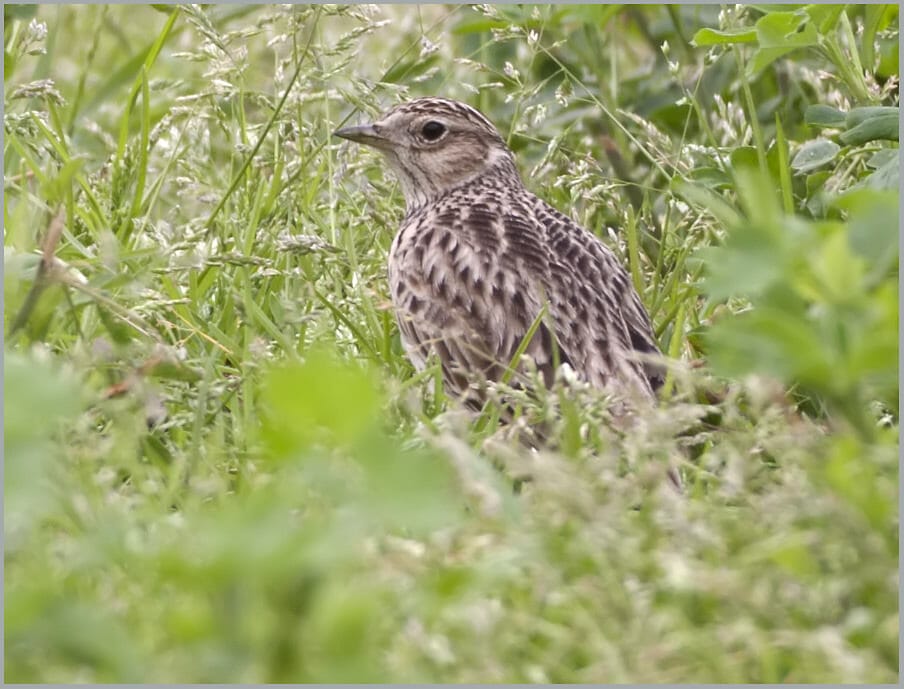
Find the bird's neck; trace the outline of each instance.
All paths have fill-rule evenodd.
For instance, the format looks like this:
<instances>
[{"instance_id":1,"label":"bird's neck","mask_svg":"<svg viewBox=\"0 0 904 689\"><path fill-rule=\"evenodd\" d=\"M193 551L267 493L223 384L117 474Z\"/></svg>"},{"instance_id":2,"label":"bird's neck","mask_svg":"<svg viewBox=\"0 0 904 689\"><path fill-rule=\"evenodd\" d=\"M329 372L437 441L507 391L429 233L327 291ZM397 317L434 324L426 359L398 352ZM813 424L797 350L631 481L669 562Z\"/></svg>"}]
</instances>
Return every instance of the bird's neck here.
<instances>
[{"instance_id":1,"label":"bird's neck","mask_svg":"<svg viewBox=\"0 0 904 689\"><path fill-rule=\"evenodd\" d=\"M423 180L403 179L402 185L406 203L406 215L410 215L453 192L469 186L485 182L492 182L494 187L500 184L511 186L519 186L523 184L511 154L504 150L492 149L488 155L487 164L478 171L471 175L463 177L453 184L441 187L425 184Z\"/></svg>"}]
</instances>

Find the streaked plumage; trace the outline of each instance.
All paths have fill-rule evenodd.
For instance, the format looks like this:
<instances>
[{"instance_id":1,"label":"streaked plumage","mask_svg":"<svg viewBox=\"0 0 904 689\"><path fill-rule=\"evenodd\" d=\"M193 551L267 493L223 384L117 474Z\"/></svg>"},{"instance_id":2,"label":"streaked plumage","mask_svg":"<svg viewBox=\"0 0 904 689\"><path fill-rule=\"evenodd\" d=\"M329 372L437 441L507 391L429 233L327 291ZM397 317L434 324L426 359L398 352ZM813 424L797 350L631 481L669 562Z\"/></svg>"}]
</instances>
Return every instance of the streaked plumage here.
<instances>
[{"instance_id":1,"label":"streaked plumage","mask_svg":"<svg viewBox=\"0 0 904 689\"><path fill-rule=\"evenodd\" d=\"M661 383L661 369L635 356L659 353L647 314L627 274L612 252L598 238L524 188L512 155L494 126L480 112L460 102L437 98L421 98L397 106L371 124L339 130L336 135L380 149L400 182L408 208L389 255L389 281L405 351L420 371L434 351L442 365L445 383L449 392L479 403L474 381L499 379L545 303L549 312L526 349L550 385L556 363L568 363L579 376L596 386L635 390L649 397Z\"/></svg>"}]
</instances>

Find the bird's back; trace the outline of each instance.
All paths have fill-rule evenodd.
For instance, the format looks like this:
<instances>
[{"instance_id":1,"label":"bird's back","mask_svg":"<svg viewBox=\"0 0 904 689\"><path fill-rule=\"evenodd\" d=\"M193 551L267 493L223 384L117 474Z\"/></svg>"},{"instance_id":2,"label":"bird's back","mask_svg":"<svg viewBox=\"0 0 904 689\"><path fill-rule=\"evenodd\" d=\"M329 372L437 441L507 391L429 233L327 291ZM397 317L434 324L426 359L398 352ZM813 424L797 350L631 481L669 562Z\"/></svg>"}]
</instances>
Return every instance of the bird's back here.
<instances>
[{"instance_id":1,"label":"bird's back","mask_svg":"<svg viewBox=\"0 0 904 689\"><path fill-rule=\"evenodd\" d=\"M650 393L662 384L661 371L654 363L642 361L643 355L655 355L659 353L648 315L626 271L612 251L599 239L568 217L531 194L534 201L534 213L539 225L543 227L550 258L550 272L547 293L562 348L569 353L578 374L597 386L605 386L619 380L637 383L643 391Z\"/></svg>"},{"instance_id":2,"label":"bird's back","mask_svg":"<svg viewBox=\"0 0 904 689\"><path fill-rule=\"evenodd\" d=\"M545 305L547 313L525 350L550 385L556 364L567 363L583 378L595 386L619 385L632 387L649 395L659 382L659 372L636 359L635 352L658 353L648 318L628 276L616 257L600 240L525 189L513 168L484 174L420 207L410 209L394 242L389 261L390 285L406 350L416 367L423 368L432 350L439 356L449 392L466 397L474 377L499 380Z\"/></svg>"}]
</instances>

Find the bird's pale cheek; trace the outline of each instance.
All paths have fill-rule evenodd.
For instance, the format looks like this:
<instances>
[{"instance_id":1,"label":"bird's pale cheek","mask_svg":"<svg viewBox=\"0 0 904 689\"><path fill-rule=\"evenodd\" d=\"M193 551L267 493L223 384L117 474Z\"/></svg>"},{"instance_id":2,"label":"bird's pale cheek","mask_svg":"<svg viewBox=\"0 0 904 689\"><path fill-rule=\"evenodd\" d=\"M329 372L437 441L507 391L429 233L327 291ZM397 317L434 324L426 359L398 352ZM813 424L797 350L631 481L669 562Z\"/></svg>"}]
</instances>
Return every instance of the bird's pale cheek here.
<instances>
[{"instance_id":1,"label":"bird's pale cheek","mask_svg":"<svg viewBox=\"0 0 904 689\"><path fill-rule=\"evenodd\" d=\"M401 178L405 175L405 171L408 166L408 164L398 152L394 150L387 150L384 154L387 165L396 178Z\"/></svg>"},{"instance_id":2,"label":"bird's pale cheek","mask_svg":"<svg viewBox=\"0 0 904 689\"><path fill-rule=\"evenodd\" d=\"M435 174L446 186L460 181L472 178L486 167L486 151L480 148L472 149L457 148L455 149L448 149L437 154L431 162L431 169L435 170Z\"/></svg>"},{"instance_id":3,"label":"bird's pale cheek","mask_svg":"<svg viewBox=\"0 0 904 689\"><path fill-rule=\"evenodd\" d=\"M476 142L472 145L458 150L456 159L452 161L452 166L466 174L463 175L469 177L485 169L488 165L489 149L480 142Z\"/></svg>"}]
</instances>

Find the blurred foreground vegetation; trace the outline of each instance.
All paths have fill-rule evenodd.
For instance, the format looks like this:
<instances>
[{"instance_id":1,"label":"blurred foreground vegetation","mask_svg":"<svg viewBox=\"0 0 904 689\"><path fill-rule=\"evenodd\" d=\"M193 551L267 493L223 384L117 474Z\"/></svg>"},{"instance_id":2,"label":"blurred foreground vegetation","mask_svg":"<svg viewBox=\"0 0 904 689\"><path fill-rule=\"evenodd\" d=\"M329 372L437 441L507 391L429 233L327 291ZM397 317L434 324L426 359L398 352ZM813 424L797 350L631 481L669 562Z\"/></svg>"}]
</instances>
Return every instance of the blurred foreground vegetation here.
<instances>
[{"instance_id":1,"label":"blurred foreground vegetation","mask_svg":"<svg viewBox=\"0 0 904 689\"><path fill-rule=\"evenodd\" d=\"M898 678L898 6L157 6L5 6L4 124L5 680L15 682L896 682ZM571 382L521 402L520 420L509 427L469 416L443 397L436 369L416 376L401 351L385 281L386 252L403 211L402 195L375 155L333 140L330 133L409 97L435 94L466 100L484 111L508 138L529 187L601 235L623 258L651 314L661 346L673 360L662 404L627 427L612 420L609 397ZM517 441L518 432L541 420L550 425L550 445L534 453ZM686 492L677 494L665 478L665 466L678 467Z\"/></svg>"}]
</instances>

